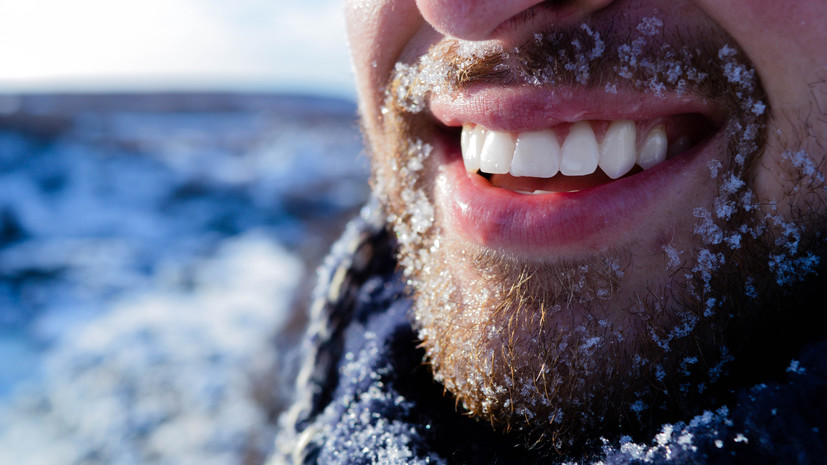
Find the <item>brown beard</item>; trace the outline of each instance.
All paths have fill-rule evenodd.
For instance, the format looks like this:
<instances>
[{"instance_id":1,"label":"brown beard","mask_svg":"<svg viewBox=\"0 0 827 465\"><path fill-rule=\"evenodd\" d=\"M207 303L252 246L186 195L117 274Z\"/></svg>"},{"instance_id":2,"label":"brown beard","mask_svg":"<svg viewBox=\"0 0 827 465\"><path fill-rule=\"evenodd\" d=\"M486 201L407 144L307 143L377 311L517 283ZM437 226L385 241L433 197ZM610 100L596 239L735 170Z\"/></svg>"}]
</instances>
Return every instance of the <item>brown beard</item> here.
<instances>
[{"instance_id":1,"label":"brown beard","mask_svg":"<svg viewBox=\"0 0 827 465\"><path fill-rule=\"evenodd\" d=\"M609 30L597 35L588 27L550 34L514 50L462 54L459 42L442 41L417 66L403 65L388 87L382 138L374 138L374 189L384 205L399 242L399 258L415 299L413 318L435 376L468 412L504 429L524 432L528 442L569 452L595 445L591 440L623 434L649 434L656 426L721 404L733 387L752 381L755 357L764 357L766 371L781 363L793 345L790 326L801 324L801 312L780 312L780 302L795 294L815 272L824 248L819 232L824 231L823 180L802 162L786 157L791 189L783 199L759 199L753 190L753 167L765 151L768 110L760 84L741 53L721 41L692 43L683 37L668 46L639 42L634 66L623 53L628 35ZM653 277L648 287L619 299L625 275L640 259L633 244L619 245L593 258L575 262L515 260L481 248L450 242L441 229L439 205L434 205L431 182L436 168L425 143L433 129L420 111L430 92L448 92L476 82L522 85L580 84L588 87L631 86L642 91L664 90L723 96L732 115L725 128L729 162L713 176L718 195L711 204L699 204L695 211L697 244L678 251L664 247L661 256L664 273ZM773 200L788 206L783 217L764 208ZM684 70L681 79L670 73L677 65ZM599 46L608 51L592 57Z\"/></svg>"}]
</instances>

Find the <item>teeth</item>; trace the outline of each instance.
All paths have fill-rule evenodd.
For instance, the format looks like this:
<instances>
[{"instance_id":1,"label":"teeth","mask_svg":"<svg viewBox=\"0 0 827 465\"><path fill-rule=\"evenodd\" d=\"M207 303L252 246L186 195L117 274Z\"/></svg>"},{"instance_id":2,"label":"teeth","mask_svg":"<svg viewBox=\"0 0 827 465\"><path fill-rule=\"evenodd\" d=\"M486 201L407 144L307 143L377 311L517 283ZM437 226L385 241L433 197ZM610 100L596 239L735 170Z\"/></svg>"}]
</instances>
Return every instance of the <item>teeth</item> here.
<instances>
[{"instance_id":1,"label":"teeth","mask_svg":"<svg viewBox=\"0 0 827 465\"><path fill-rule=\"evenodd\" d=\"M561 150L555 134L551 130L521 133L517 138L511 167L510 174L517 177L524 176L528 177L551 178L559 172L561 158Z\"/></svg>"},{"instance_id":2,"label":"teeth","mask_svg":"<svg viewBox=\"0 0 827 465\"><path fill-rule=\"evenodd\" d=\"M473 130L466 130L464 127L461 133L461 149L464 156L468 153L468 149L473 132Z\"/></svg>"},{"instance_id":3,"label":"teeth","mask_svg":"<svg viewBox=\"0 0 827 465\"><path fill-rule=\"evenodd\" d=\"M597 169L600 155L598 145L590 124L587 122L578 122L573 125L561 149L562 153L561 165L560 170L563 175L574 176L579 176L591 174Z\"/></svg>"},{"instance_id":4,"label":"teeth","mask_svg":"<svg viewBox=\"0 0 827 465\"><path fill-rule=\"evenodd\" d=\"M480 170L487 173L496 174L505 174L509 173L515 148L515 143L512 134L489 130L485 136L484 142L480 154Z\"/></svg>"},{"instance_id":5,"label":"teeth","mask_svg":"<svg viewBox=\"0 0 827 465\"><path fill-rule=\"evenodd\" d=\"M461 141L462 154L467 172L475 173L479 171L492 174L510 174L516 177L550 178L560 173L567 176L585 176L593 173L599 168L612 179L617 179L628 173L636 164L646 170L666 160L667 152L673 153L684 150L677 146L682 144L680 140L675 142L676 147L669 147L667 136L663 124L650 130L636 151L637 128L634 121L618 120L609 125L602 142L598 143L590 122L582 121L572 125L562 145L552 129L515 134L485 129L480 125L467 124L462 128Z\"/></svg>"},{"instance_id":6,"label":"teeth","mask_svg":"<svg viewBox=\"0 0 827 465\"><path fill-rule=\"evenodd\" d=\"M600 157L599 166L611 179L618 179L630 171L636 162L635 144L636 138L636 131L634 122L624 120L612 122L608 129L600 146Z\"/></svg>"},{"instance_id":7,"label":"teeth","mask_svg":"<svg viewBox=\"0 0 827 465\"><path fill-rule=\"evenodd\" d=\"M663 126L658 126L649 133L642 145L638 158L638 164L644 169L650 168L665 160L667 151L667 137Z\"/></svg>"},{"instance_id":8,"label":"teeth","mask_svg":"<svg viewBox=\"0 0 827 465\"><path fill-rule=\"evenodd\" d=\"M468 127L467 125L463 127L461 141L462 154L467 172L476 173L480 168L480 152L482 147L482 143L485 135L485 129L481 126Z\"/></svg>"}]
</instances>

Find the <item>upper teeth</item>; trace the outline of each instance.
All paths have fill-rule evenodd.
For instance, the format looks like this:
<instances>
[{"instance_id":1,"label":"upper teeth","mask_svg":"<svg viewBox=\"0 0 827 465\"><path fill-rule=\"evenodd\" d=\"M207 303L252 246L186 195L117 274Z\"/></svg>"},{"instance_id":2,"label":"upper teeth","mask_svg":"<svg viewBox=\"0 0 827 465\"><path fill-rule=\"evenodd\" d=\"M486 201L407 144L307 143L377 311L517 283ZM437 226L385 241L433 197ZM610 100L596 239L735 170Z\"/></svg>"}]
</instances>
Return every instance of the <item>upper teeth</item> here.
<instances>
[{"instance_id":1,"label":"upper teeth","mask_svg":"<svg viewBox=\"0 0 827 465\"><path fill-rule=\"evenodd\" d=\"M478 125L468 124L463 126L461 140L462 154L467 172L481 171L492 174L509 174L520 177L550 178L559 173L569 176L581 176L593 173L599 168L612 179L617 179L629 172L636 163L644 170L666 160L668 141L663 125L659 125L650 130L638 147L636 140L637 135L636 122L619 119L609 125L602 142L598 143L591 124L585 121L574 123L561 144L555 132L547 130L515 134L490 130Z\"/></svg>"}]
</instances>

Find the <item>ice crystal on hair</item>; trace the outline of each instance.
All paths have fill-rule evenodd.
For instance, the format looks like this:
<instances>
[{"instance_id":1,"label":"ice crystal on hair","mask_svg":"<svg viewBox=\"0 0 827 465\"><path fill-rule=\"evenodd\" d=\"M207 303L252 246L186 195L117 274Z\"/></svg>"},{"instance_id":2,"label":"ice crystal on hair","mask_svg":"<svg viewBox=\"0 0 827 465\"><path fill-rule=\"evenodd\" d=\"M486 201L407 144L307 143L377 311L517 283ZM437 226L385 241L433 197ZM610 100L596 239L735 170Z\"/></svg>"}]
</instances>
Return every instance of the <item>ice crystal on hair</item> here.
<instances>
[{"instance_id":1,"label":"ice crystal on hair","mask_svg":"<svg viewBox=\"0 0 827 465\"><path fill-rule=\"evenodd\" d=\"M696 263L692 270L693 273L699 274L704 285L703 290L705 293L711 291L710 283L714 272L718 270L725 260L723 253L716 253L706 248L699 250Z\"/></svg>"},{"instance_id":2,"label":"ice crystal on hair","mask_svg":"<svg viewBox=\"0 0 827 465\"><path fill-rule=\"evenodd\" d=\"M707 162L707 167L708 167L710 171L710 175L713 179L717 177L719 171L722 167L722 163L718 160L714 159Z\"/></svg>"},{"instance_id":3,"label":"ice crystal on hair","mask_svg":"<svg viewBox=\"0 0 827 465\"><path fill-rule=\"evenodd\" d=\"M776 282L779 286L783 286L796 283L801 281L808 275L815 272L817 267L820 262L820 257L810 252L803 256L795 257L790 257L783 253L770 255L769 266L771 270L775 273Z\"/></svg>"},{"instance_id":4,"label":"ice crystal on hair","mask_svg":"<svg viewBox=\"0 0 827 465\"><path fill-rule=\"evenodd\" d=\"M646 403L645 402L641 400L636 400L630 407L630 409L638 415L645 411L648 407Z\"/></svg>"},{"instance_id":5,"label":"ice crystal on hair","mask_svg":"<svg viewBox=\"0 0 827 465\"><path fill-rule=\"evenodd\" d=\"M683 67L681 63L677 62L666 63L666 69L665 74L667 82L674 84L674 83L678 82L680 78L683 74ZM684 85L678 87L685 87L685 82Z\"/></svg>"},{"instance_id":6,"label":"ice crystal on hair","mask_svg":"<svg viewBox=\"0 0 827 465\"><path fill-rule=\"evenodd\" d=\"M640 33L650 37L655 35L661 32L663 25L663 21L656 17L646 17L641 19L640 23L637 25L637 29Z\"/></svg>"},{"instance_id":7,"label":"ice crystal on hair","mask_svg":"<svg viewBox=\"0 0 827 465\"><path fill-rule=\"evenodd\" d=\"M782 157L790 163L800 175L807 177L823 185L825 182L825 178L822 172L816 166L809 154L806 151L801 150L797 151L786 151L782 153Z\"/></svg>"},{"instance_id":8,"label":"ice crystal on hair","mask_svg":"<svg viewBox=\"0 0 827 465\"><path fill-rule=\"evenodd\" d=\"M599 33L594 32L587 24L582 24L581 27L592 40L592 48L587 52L584 51L585 45L578 39L572 40L570 44L573 47L574 57L569 57L563 54L564 60L563 68L572 73L578 83L585 85L589 83L591 61L603 55L605 47L603 42L600 37Z\"/></svg>"},{"instance_id":9,"label":"ice crystal on hair","mask_svg":"<svg viewBox=\"0 0 827 465\"><path fill-rule=\"evenodd\" d=\"M735 56L737 52L733 47L728 44L724 44L722 48L718 51L718 58L722 60L729 58L731 58Z\"/></svg>"},{"instance_id":10,"label":"ice crystal on hair","mask_svg":"<svg viewBox=\"0 0 827 465\"><path fill-rule=\"evenodd\" d=\"M409 142L406 155L403 159L399 159L393 169L396 173L393 177L378 176L378 182L389 182L396 183L399 189L399 194L406 207L405 216L398 216L391 214L389 219L393 222L396 235L398 239L403 246L415 243L421 239L433 225L434 217L433 206L423 191L416 186L416 173L422 170L425 159L431 154L432 146L418 139ZM422 269L422 263L417 253L405 254L400 260L406 275ZM377 186L378 192L386 192L389 187Z\"/></svg>"},{"instance_id":11,"label":"ice crystal on hair","mask_svg":"<svg viewBox=\"0 0 827 465\"><path fill-rule=\"evenodd\" d=\"M628 79L632 79L633 77L632 67L636 66L637 62L636 56L633 52L631 46L627 44L622 44L617 51L619 56L624 64L619 67L616 71L622 77Z\"/></svg>"},{"instance_id":12,"label":"ice crystal on hair","mask_svg":"<svg viewBox=\"0 0 827 465\"><path fill-rule=\"evenodd\" d=\"M714 200L716 217L720 219L725 220L729 219L732 215L737 209L736 203L729 198L725 197L718 197Z\"/></svg>"},{"instance_id":13,"label":"ice crystal on hair","mask_svg":"<svg viewBox=\"0 0 827 465\"><path fill-rule=\"evenodd\" d=\"M416 75L416 67L402 63L396 63L394 70L395 79L398 85L394 87L396 95L392 95L393 101L400 105L407 111L413 113L417 113L423 110L425 105L425 89L421 81Z\"/></svg>"},{"instance_id":14,"label":"ice crystal on hair","mask_svg":"<svg viewBox=\"0 0 827 465\"><path fill-rule=\"evenodd\" d=\"M786 372L802 375L806 373L806 369L802 366L801 366L799 361L794 359L793 359L788 367L787 366Z\"/></svg>"},{"instance_id":15,"label":"ice crystal on hair","mask_svg":"<svg viewBox=\"0 0 827 465\"><path fill-rule=\"evenodd\" d=\"M668 259L666 267L667 270L673 270L681 265L681 261L680 257L683 253L683 251L678 250L670 245L665 245L661 247Z\"/></svg>"},{"instance_id":16,"label":"ice crystal on hair","mask_svg":"<svg viewBox=\"0 0 827 465\"><path fill-rule=\"evenodd\" d=\"M745 186L745 182L741 177L731 173L725 180L721 186L720 190L722 194L726 195L730 195L735 193Z\"/></svg>"},{"instance_id":17,"label":"ice crystal on hair","mask_svg":"<svg viewBox=\"0 0 827 465\"><path fill-rule=\"evenodd\" d=\"M647 88L657 96L663 96L667 90L667 86L657 77L652 77L646 81L645 87Z\"/></svg>"},{"instance_id":18,"label":"ice crystal on hair","mask_svg":"<svg viewBox=\"0 0 827 465\"><path fill-rule=\"evenodd\" d=\"M694 328L698 321L698 317L694 314L690 312L685 312L680 315L682 322L683 323L671 330L668 336L670 340L683 338L689 336Z\"/></svg>"},{"instance_id":19,"label":"ice crystal on hair","mask_svg":"<svg viewBox=\"0 0 827 465\"><path fill-rule=\"evenodd\" d=\"M589 25L584 23L581 27L593 40L593 46L589 54L589 59L593 60L601 56L605 49L605 45L599 33L591 29Z\"/></svg>"},{"instance_id":20,"label":"ice crystal on hair","mask_svg":"<svg viewBox=\"0 0 827 465\"><path fill-rule=\"evenodd\" d=\"M412 229L415 234L424 234L429 229L433 222L434 216L433 206L431 204L424 195L420 193L416 198L411 206L411 219Z\"/></svg>"},{"instance_id":21,"label":"ice crystal on hair","mask_svg":"<svg viewBox=\"0 0 827 465\"><path fill-rule=\"evenodd\" d=\"M689 376L690 372L690 366L695 364L699 361L697 357L685 357L680 364L681 370L685 376Z\"/></svg>"},{"instance_id":22,"label":"ice crystal on hair","mask_svg":"<svg viewBox=\"0 0 827 465\"><path fill-rule=\"evenodd\" d=\"M752 299L755 299L759 296L755 288L754 281L753 277L747 277L744 285L745 289L745 294Z\"/></svg>"},{"instance_id":23,"label":"ice crystal on hair","mask_svg":"<svg viewBox=\"0 0 827 465\"><path fill-rule=\"evenodd\" d=\"M711 212L704 208L698 207L693 211L693 215L700 220L694 229L694 233L700 236L704 244L711 245L719 244L723 239L723 232L718 224L713 220Z\"/></svg>"},{"instance_id":24,"label":"ice crystal on hair","mask_svg":"<svg viewBox=\"0 0 827 465\"><path fill-rule=\"evenodd\" d=\"M778 215L775 215L768 217L780 231L781 235L775 239L775 244L786 248L789 253L797 253L799 242L801 238L801 227L797 224L791 221L787 221L782 217Z\"/></svg>"},{"instance_id":25,"label":"ice crystal on hair","mask_svg":"<svg viewBox=\"0 0 827 465\"><path fill-rule=\"evenodd\" d=\"M665 378L666 374L666 373L662 365L658 364L656 367L655 375L657 380L660 382L663 382Z\"/></svg>"},{"instance_id":26,"label":"ice crystal on hair","mask_svg":"<svg viewBox=\"0 0 827 465\"><path fill-rule=\"evenodd\" d=\"M744 211L749 212L755 208L753 197L753 192L750 190L745 190L742 194L740 204ZM741 230L742 233L746 231Z\"/></svg>"},{"instance_id":27,"label":"ice crystal on hair","mask_svg":"<svg viewBox=\"0 0 827 465\"><path fill-rule=\"evenodd\" d=\"M718 300L714 297L710 297L705 301L704 317L710 317L714 315L714 309L717 305L718 304Z\"/></svg>"},{"instance_id":28,"label":"ice crystal on hair","mask_svg":"<svg viewBox=\"0 0 827 465\"><path fill-rule=\"evenodd\" d=\"M698 70L694 68L683 69L688 80L697 84L699 84L707 79L708 75L707 73Z\"/></svg>"},{"instance_id":29,"label":"ice crystal on hair","mask_svg":"<svg viewBox=\"0 0 827 465\"><path fill-rule=\"evenodd\" d=\"M728 45L724 45L719 51L718 57L723 63L723 75L729 82L735 85L743 92L742 97L753 90L755 81L755 71L736 59L737 53L735 49Z\"/></svg>"},{"instance_id":30,"label":"ice crystal on hair","mask_svg":"<svg viewBox=\"0 0 827 465\"><path fill-rule=\"evenodd\" d=\"M594 347L598 346L602 339L601 337L591 337L584 341L581 345L579 349L587 355L591 352Z\"/></svg>"},{"instance_id":31,"label":"ice crystal on hair","mask_svg":"<svg viewBox=\"0 0 827 465\"><path fill-rule=\"evenodd\" d=\"M761 116L765 112L766 106L763 102L757 102L753 104L752 108L752 112L757 116Z\"/></svg>"},{"instance_id":32,"label":"ice crystal on hair","mask_svg":"<svg viewBox=\"0 0 827 465\"><path fill-rule=\"evenodd\" d=\"M724 239L725 243L729 245L730 249L735 250L739 249L741 246L742 235L738 233L732 233Z\"/></svg>"},{"instance_id":33,"label":"ice crystal on hair","mask_svg":"<svg viewBox=\"0 0 827 465\"><path fill-rule=\"evenodd\" d=\"M637 67L639 64L639 58L645 44L645 40L641 38L636 38L629 44L624 44L618 47L618 54L621 60L632 67Z\"/></svg>"},{"instance_id":34,"label":"ice crystal on hair","mask_svg":"<svg viewBox=\"0 0 827 465\"><path fill-rule=\"evenodd\" d=\"M719 363L712 367L709 371L709 377L712 382L716 382L724 372L724 366L735 359L732 356L726 346L720 346L721 354L719 359ZM723 410L726 407L722 407Z\"/></svg>"}]
</instances>

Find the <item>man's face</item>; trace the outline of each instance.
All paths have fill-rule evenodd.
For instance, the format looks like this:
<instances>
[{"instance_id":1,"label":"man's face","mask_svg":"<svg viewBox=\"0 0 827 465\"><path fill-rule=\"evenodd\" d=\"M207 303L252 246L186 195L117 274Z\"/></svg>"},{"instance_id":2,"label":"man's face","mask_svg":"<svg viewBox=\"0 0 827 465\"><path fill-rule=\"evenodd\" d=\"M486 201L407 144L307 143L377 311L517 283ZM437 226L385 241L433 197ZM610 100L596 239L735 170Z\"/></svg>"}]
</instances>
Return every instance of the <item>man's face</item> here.
<instances>
[{"instance_id":1,"label":"man's face","mask_svg":"<svg viewBox=\"0 0 827 465\"><path fill-rule=\"evenodd\" d=\"M761 363L753 362L787 343L790 321L802 321L796 309L778 310L778 303L805 288L820 263L824 225L824 145L827 135L827 31L827 7L819 0L783 5L767 0L630 1L442 0L350 0L346 7L364 127L374 164L373 184L399 240L399 260L413 291L415 323L436 377L471 412L507 429L518 429L555 447L582 446L586 438L612 434L629 425L640 431L713 402Z\"/></svg>"}]
</instances>

